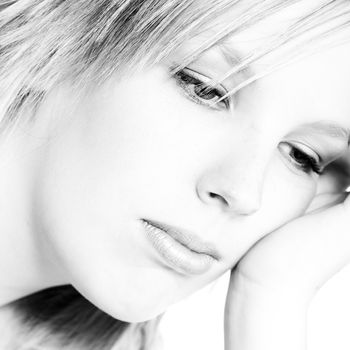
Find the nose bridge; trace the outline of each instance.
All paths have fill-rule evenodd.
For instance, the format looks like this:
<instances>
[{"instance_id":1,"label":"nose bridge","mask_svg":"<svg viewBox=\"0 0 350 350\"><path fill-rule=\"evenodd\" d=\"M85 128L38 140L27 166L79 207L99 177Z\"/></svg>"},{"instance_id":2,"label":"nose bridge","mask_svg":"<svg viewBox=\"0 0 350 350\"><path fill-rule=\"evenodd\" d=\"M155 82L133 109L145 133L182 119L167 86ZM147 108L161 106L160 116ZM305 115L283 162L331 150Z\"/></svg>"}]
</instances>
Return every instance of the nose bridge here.
<instances>
[{"instance_id":1,"label":"nose bridge","mask_svg":"<svg viewBox=\"0 0 350 350\"><path fill-rule=\"evenodd\" d=\"M258 210L261 204L261 199L264 180L265 170L269 161L273 146L268 144L268 142L259 142L258 138L246 137L242 137L240 141L235 143L235 147L212 167L203 173L197 184L197 192L200 199L207 204L219 206L226 211L239 215L249 215Z\"/></svg>"}]
</instances>

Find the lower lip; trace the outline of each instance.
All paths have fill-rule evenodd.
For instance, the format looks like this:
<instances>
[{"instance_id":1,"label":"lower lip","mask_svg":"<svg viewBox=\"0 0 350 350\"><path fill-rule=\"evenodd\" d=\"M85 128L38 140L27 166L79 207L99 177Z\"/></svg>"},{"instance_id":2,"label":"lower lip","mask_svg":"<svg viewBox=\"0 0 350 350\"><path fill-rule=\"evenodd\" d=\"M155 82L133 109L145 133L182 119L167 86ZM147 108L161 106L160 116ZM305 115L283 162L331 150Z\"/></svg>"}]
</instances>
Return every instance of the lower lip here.
<instances>
[{"instance_id":1,"label":"lower lip","mask_svg":"<svg viewBox=\"0 0 350 350\"><path fill-rule=\"evenodd\" d=\"M154 247L163 258L167 264L178 272L186 274L194 274L196 275L205 273L209 270L215 261L213 257L203 253L197 253L186 247L172 237L164 231L154 226L147 222L143 221L148 238Z\"/></svg>"}]
</instances>

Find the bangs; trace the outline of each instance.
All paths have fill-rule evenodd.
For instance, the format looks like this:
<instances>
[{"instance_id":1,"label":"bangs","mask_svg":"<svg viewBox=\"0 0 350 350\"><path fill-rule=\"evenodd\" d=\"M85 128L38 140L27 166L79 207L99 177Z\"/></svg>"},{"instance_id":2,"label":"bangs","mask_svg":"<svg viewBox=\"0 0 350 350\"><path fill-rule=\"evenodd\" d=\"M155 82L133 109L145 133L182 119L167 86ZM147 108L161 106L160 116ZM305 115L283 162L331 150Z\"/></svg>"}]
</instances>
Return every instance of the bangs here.
<instances>
[{"instance_id":1,"label":"bangs","mask_svg":"<svg viewBox=\"0 0 350 350\"><path fill-rule=\"evenodd\" d=\"M154 65L166 59L184 43L205 33L213 33L193 50L172 72L177 72L195 60L203 53L216 45L224 44L228 39L286 8L301 2L301 0L282 1L278 0L209 0L205 1L195 0L184 1L180 0L119 0L113 1L99 0L54 1L50 0L3 1L0 8L0 92L2 100L0 107L0 132L17 123L20 109L32 110L32 116L49 91L63 82L69 81L78 99L82 91L99 86L112 76L121 77L130 75ZM258 48L244 57L222 77L212 82L214 86L233 75L243 70L263 57L290 47L289 51L271 67L251 77L229 92L226 97L299 57L311 52L328 36L342 27L348 26L349 9L350 3L346 0L328 0L322 2L317 8L302 16L272 40L269 44ZM316 33L303 41L298 40L306 33ZM321 34L317 29L324 26L328 28Z\"/></svg>"},{"instance_id":2,"label":"bangs","mask_svg":"<svg viewBox=\"0 0 350 350\"><path fill-rule=\"evenodd\" d=\"M251 75L242 81L226 94L212 104L212 107L235 94L245 87L270 74L292 63L319 52L345 43L350 40L350 33L346 33L350 26L350 3L346 1L329 1L324 2L299 18L294 22L286 26L284 30L271 37L268 44L265 43L239 59L235 56L235 63L231 69L217 79L212 79L208 84L208 90L215 88L226 80L247 69L254 63L258 63L263 58L273 56L273 62L259 72ZM244 30L283 9L299 2L299 0L282 4L275 2L262 2L261 7L255 6L246 8L238 18L234 25L228 25L205 42L179 65L172 70L174 74L193 62L204 52L216 46L229 51L231 45L228 41Z\"/></svg>"}]
</instances>

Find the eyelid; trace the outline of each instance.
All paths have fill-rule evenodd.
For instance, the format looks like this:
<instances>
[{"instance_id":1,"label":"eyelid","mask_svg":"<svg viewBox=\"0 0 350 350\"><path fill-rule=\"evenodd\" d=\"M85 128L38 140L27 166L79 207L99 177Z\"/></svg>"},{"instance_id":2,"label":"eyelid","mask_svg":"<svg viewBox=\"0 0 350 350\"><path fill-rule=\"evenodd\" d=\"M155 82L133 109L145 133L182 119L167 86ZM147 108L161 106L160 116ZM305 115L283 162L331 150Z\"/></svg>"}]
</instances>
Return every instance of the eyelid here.
<instances>
[{"instance_id":1,"label":"eyelid","mask_svg":"<svg viewBox=\"0 0 350 350\"><path fill-rule=\"evenodd\" d=\"M322 163L323 161L322 157L310 146L303 142L295 140L284 140L280 142L283 143L285 143L291 146L296 148L305 153L309 156L316 159L318 163Z\"/></svg>"},{"instance_id":2,"label":"eyelid","mask_svg":"<svg viewBox=\"0 0 350 350\"><path fill-rule=\"evenodd\" d=\"M227 105L227 109L231 111L231 113L233 109L236 104L236 101L234 100L233 95L229 95L229 91L224 85L215 83L214 79L200 73L193 69L186 67L185 66L184 71L188 70L191 72L190 74L194 75L194 78L199 80L208 85L208 89L218 90L222 96L216 101L209 104L209 107L214 108L218 104L223 102ZM215 84L212 83L214 82Z\"/></svg>"},{"instance_id":3,"label":"eyelid","mask_svg":"<svg viewBox=\"0 0 350 350\"><path fill-rule=\"evenodd\" d=\"M293 164L293 168L297 167L297 168L302 170L304 173L311 174L316 174L321 175L324 169L324 164L322 164L321 158L316 151L315 151L309 146L301 142L297 141L290 141L284 140L286 141L282 141L278 144L278 148L283 157L289 164ZM309 159L307 166L307 168L300 164L298 160L294 160L294 158L291 154L292 149L297 150L303 154ZM284 148L287 147L287 150Z\"/></svg>"},{"instance_id":4,"label":"eyelid","mask_svg":"<svg viewBox=\"0 0 350 350\"><path fill-rule=\"evenodd\" d=\"M228 91L222 84L216 85L212 85L213 79L196 71L190 68L186 67L182 70L185 71L189 71L193 78L197 79L208 85L208 87L213 89L222 90L222 94L225 95L229 92Z\"/></svg>"},{"instance_id":5,"label":"eyelid","mask_svg":"<svg viewBox=\"0 0 350 350\"><path fill-rule=\"evenodd\" d=\"M191 68L186 67L176 72L171 75L177 79L176 76L183 74L190 79L193 79L193 82L188 82L188 84L180 82L180 86L196 85L203 86L203 90L205 93L206 89L208 93L215 91L220 95L217 101L213 102L209 102L203 103L200 98L193 95L192 92L186 93L187 97L188 97L196 103L203 105L211 109L214 109L220 111L227 110L231 110L233 107L233 103L232 98L228 98L223 100L222 101L220 96L224 96L227 92L227 89L221 84L213 86L212 83L213 79ZM220 107L220 103L226 105ZM185 87L185 91L187 90Z\"/></svg>"}]
</instances>

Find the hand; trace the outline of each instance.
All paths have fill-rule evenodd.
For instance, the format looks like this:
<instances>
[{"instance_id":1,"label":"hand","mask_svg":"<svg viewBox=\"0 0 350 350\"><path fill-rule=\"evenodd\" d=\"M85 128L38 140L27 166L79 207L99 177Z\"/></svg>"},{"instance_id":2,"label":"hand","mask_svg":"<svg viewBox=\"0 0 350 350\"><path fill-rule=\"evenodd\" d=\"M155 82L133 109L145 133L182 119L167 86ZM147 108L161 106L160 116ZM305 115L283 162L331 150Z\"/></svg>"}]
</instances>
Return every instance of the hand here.
<instances>
[{"instance_id":1,"label":"hand","mask_svg":"<svg viewBox=\"0 0 350 350\"><path fill-rule=\"evenodd\" d=\"M323 176L322 195L317 196L309 212L265 237L252 248L232 271L229 289L227 296L225 314L225 350L306 350L306 322L307 308L312 298L320 287L332 276L350 261L350 197L343 191L348 185L349 173L344 162L338 171L335 182L334 171L339 166L339 162L329 169L329 176Z\"/></svg>"}]
</instances>

